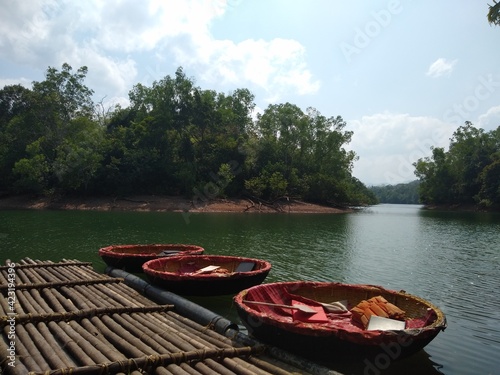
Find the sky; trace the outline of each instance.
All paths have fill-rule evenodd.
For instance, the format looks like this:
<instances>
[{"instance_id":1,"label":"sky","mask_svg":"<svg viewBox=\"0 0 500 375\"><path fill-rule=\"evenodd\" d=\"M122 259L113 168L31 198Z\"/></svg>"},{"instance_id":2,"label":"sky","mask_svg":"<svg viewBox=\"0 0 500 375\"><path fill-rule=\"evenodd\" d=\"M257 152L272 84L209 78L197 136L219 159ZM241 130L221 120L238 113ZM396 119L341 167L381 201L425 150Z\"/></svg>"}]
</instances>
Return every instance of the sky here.
<instances>
[{"instance_id":1,"label":"sky","mask_svg":"<svg viewBox=\"0 0 500 375\"><path fill-rule=\"evenodd\" d=\"M128 93L136 83L150 85L168 75L173 76L178 66L202 88L228 93L240 88L248 88L255 96L256 110L261 112L271 104L291 102L304 110L313 106L325 117L340 116L347 122L346 130L353 131L352 141L345 148L355 151L359 158L354 164L353 175L367 185L396 184L415 180L413 162L431 154L431 147L447 147L454 131L467 121L488 132L500 126L500 28L487 22L488 0L405 0L373 1L363 0L90 0L0 0L0 87L19 83L29 87L33 81L42 81L48 66L59 69L67 62L75 71L82 66L88 66L86 85L95 91L95 102L102 100L108 106L128 104Z\"/></svg>"}]
</instances>

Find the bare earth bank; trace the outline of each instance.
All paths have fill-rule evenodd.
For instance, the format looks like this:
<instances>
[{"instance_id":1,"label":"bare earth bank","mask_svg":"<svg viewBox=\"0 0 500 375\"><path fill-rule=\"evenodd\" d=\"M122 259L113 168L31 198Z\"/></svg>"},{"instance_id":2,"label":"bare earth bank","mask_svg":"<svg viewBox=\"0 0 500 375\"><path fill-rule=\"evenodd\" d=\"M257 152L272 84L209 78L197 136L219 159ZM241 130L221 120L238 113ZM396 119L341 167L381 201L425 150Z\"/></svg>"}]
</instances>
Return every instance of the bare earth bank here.
<instances>
[{"instance_id":1,"label":"bare earth bank","mask_svg":"<svg viewBox=\"0 0 500 375\"><path fill-rule=\"evenodd\" d=\"M0 209L55 209L68 210L129 211L184 212L244 212L281 213L340 213L351 212L349 210L314 204L293 200L288 201L283 200L272 206L263 205L248 199L223 199L207 201L195 201L181 197L161 196L151 196L133 196L120 198L104 197L66 197L55 199L44 197L16 196L5 196L0 198Z\"/></svg>"}]
</instances>

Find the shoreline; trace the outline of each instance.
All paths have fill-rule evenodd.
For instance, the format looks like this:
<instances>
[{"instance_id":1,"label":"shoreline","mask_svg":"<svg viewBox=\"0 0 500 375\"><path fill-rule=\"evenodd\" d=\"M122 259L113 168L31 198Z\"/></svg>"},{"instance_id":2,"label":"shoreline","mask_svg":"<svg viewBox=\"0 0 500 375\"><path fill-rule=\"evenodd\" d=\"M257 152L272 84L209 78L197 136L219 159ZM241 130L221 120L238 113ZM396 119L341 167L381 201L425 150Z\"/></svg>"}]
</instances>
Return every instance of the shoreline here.
<instances>
[{"instance_id":1,"label":"shoreline","mask_svg":"<svg viewBox=\"0 0 500 375\"><path fill-rule=\"evenodd\" d=\"M309 213L324 213L333 214L352 212L352 209L343 209L293 200L287 201L281 201L272 206L260 204L249 199L222 199L206 201L195 201L180 197L173 196L139 195L118 198L108 197L61 197L56 199L45 197L35 197L23 195L0 196L0 210L13 209L52 210L83 210L106 211L133 211L156 212L185 212L194 213L199 212L222 213Z\"/></svg>"}]
</instances>

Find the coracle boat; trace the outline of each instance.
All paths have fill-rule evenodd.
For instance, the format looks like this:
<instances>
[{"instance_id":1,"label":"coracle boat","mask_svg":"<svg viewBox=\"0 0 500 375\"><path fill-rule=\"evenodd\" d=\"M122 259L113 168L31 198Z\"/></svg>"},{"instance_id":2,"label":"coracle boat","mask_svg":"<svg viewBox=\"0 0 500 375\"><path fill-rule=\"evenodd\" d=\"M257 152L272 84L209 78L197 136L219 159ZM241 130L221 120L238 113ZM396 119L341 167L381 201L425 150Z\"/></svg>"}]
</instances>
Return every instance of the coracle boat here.
<instances>
[{"instance_id":1,"label":"coracle boat","mask_svg":"<svg viewBox=\"0 0 500 375\"><path fill-rule=\"evenodd\" d=\"M203 254L204 250L201 246L182 244L135 244L131 245L113 245L99 249L99 254L106 264L113 267L123 269L132 273L138 273L142 272L142 265L146 262L155 259L183 254L188 255L192 255Z\"/></svg>"},{"instance_id":2,"label":"coracle boat","mask_svg":"<svg viewBox=\"0 0 500 375\"><path fill-rule=\"evenodd\" d=\"M299 282L281 282L256 286L241 292L234 297L237 311L249 333L260 340L310 358L327 362L356 358L371 358L382 353L391 360L399 359L419 351L436 337L438 333L446 328L446 320L442 311L428 301L403 291L399 292L377 286L321 282L297 281Z\"/></svg>"},{"instance_id":3,"label":"coracle boat","mask_svg":"<svg viewBox=\"0 0 500 375\"><path fill-rule=\"evenodd\" d=\"M271 264L265 260L232 256L208 255L198 256L178 256L157 259L146 262L143 266L143 270L152 283L174 293L193 296L209 296L234 294L244 289L260 284L266 277L271 269Z\"/></svg>"}]
</instances>

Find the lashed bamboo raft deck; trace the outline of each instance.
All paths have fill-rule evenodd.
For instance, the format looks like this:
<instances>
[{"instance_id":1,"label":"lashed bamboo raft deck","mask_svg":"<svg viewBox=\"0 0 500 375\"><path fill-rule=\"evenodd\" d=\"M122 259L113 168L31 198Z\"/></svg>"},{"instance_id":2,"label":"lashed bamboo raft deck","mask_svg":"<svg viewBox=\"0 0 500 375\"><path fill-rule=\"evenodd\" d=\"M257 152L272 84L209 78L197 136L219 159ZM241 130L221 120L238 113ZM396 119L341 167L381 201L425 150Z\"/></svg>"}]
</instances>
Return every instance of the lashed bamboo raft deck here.
<instances>
[{"instance_id":1,"label":"lashed bamboo raft deck","mask_svg":"<svg viewBox=\"0 0 500 375\"><path fill-rule=\"evenodd\" d=\"M158 305L124 284L122 279L110 277L95 272L90 263L65 260L59 263L25 259L13 267L7 265L0 267L0 325L2 332L0 343L0 368L6 374L20 375L79 374L158 374L305 374L304 370L268 356L261 345L243 346L226 337L177 314L173 305ZM10 357L14 346L16 357Z\"/></svg>"}]
</instances>

